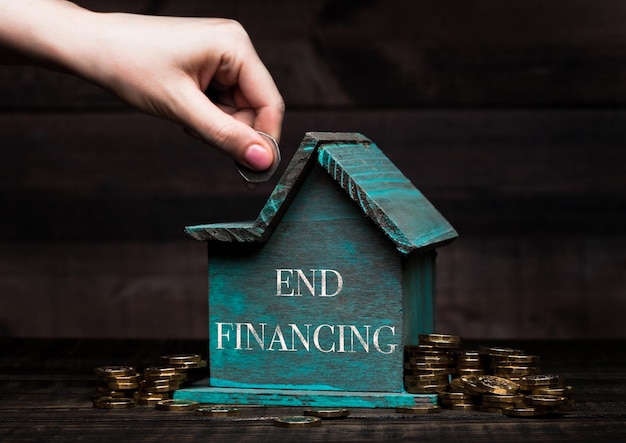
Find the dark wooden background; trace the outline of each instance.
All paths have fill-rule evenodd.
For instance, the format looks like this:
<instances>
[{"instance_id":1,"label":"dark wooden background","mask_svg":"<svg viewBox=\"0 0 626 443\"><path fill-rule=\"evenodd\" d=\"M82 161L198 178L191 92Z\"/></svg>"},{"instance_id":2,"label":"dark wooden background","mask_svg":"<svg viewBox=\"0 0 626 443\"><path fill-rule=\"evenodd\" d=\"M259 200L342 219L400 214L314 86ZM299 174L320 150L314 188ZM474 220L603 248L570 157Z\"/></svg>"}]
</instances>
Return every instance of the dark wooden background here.
<instances>
[{"instance_id":1,"label":"dark wooden background","mask_svg":"<svg viewBox=\"0 0 626 443\"><path fill-rule=\"evenodd\" d=\"M248 30L259 53L276 79L287 104L282 150L286 164L306 131L359 131L372 138L457 229L462 237L438 252L438 330L478 338L626 338L626 147L626 3L620 0L505 0L416 2L396 0L238 0L182 0L122 1L86 0L78 3L99 10L171 15L218 16L238 19ZM249 193L242 184L230 160L185 135L176 125L134 112L98 88L69 76L27 67L0 67L0 335L27 337L131 337L204 338L207 333L205 246L184 238L184 225L254 218L270 192L272 183Z\"/></svg>"}]
</instances>

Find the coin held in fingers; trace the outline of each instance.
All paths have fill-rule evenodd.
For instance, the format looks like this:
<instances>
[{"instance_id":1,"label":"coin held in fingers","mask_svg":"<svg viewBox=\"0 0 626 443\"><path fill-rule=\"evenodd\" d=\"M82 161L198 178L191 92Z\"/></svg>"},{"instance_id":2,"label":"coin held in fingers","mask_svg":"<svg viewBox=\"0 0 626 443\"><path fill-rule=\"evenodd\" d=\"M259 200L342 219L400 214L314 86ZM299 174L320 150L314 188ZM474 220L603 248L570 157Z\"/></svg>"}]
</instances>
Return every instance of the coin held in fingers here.
<instances>
[{"instance_id":1,"label":"coin held in fingers","mask_svg":"<svg viewBox=\"0 0 626 443\"><path fill-rule=\"evenodd\" d=\"M254 170L245 166L238 162L234 162L241 176L249 183L261 183L270 180L276 172L281 162L281 156L278 143L275 138L270 135L260 131L256 131L269 141L269 145L271 146L273 155L273 161L269 168L262 171Z\"/></svg>"}]
</instances>

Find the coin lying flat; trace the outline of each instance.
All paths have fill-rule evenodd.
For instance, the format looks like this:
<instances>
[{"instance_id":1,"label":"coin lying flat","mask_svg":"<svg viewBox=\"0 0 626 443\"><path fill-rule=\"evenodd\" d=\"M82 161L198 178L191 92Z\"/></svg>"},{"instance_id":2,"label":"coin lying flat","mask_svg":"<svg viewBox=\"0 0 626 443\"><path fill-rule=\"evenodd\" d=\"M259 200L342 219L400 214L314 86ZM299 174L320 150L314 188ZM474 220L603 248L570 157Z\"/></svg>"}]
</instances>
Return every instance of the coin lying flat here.
<instances>
[{"instance_id":1,"label":"coin lying flat","mask_svg":"<svg viewBox=\"0 0 626 443\"><path fill-rule=\"evenodd\" d=\"M574 390L572 386L565 386L561 388L555 387L557 388L545 387L540 386L538 387L534 387L532 391L533 394L542 395L553 395L567 397L569 398L573 396Z\"/></svg>"},{"instance_id":2,"label":"coin lying flat","mask_svg":"<svg viewBox=\"0 0 626 443\"><path fill-rule=\"evenodd\" d=\"M198 363L202 360L201 355L197 354L171 354L169 355L165 355L160 357L163 364L166 365L176 365L185 364Z\"/></svg>"},{"instance_id":3,"label":"coin lying flat","mask_svg":"<svg viewBox=\"0 0 626 443\"><path fill-rule=\"evenodd\" d=\"M249 183L260 183L271 179L276 172L281 162L281 156L278 143L275 138L261 131L256 131L268 140L273 152L273 161L269 168L263 171L254 170L245 166L238 162L234 162L241 176Z\"/></svg>"},{"instance_id":4,"label":"coin lying flat","mask_svg":"<svg viewBox=\"0 0 626 443\"><path fill-rule=\"evenodd\" d=\"M274 426L286 428L297 428L316 427L321 426L321 418L312 416L290 416L286 417L279 417L274 420Z\"/></svg>"},{"instance_id":5,"label":"coin lying flat","mask_svg":"<svg viewBox=\"0 0 626 443\"><path fill-rule=\"evenodd\" d=\"M110 377L127 376L133 375L137 373L134 367L128 366L103 366L101 367L95 368L94 373L99 377L105 379Z\"/></svg>"},{"instance_id":6,"label":"coin lying flat","mask_svg":"<svg viewBox=\"0 0 626 443\"><path fill-rule=\"evenodd\" d=\"M566 404L568 400L566 397L559 396L553 395L527 395L526 398L529 404L536 407L542 407L557 408Z\"/></svg>"},{"instance_id":7,"label":"coin lying flat","mask_svg":"<svg viewBox=\"0 0 626 443\"><path fill-rule=\"evenodd\" d=\"M190 400L162 400L155 404L155 408L159 410L172 411L186 411L193 410L198 408L199 402L194 401Z\"/></svg>"}]
</instances>

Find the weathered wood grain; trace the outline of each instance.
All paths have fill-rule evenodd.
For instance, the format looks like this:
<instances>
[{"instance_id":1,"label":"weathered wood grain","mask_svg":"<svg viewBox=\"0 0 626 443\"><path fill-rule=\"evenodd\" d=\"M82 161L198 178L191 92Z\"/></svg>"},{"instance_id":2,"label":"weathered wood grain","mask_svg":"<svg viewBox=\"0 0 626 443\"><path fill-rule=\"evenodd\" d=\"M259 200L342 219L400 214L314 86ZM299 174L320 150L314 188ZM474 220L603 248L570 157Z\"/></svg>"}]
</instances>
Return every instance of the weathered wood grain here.
<instances>
[{"instance_id":1,"label":"weathered wood grain","mask_svg":"<svg viewBox=\"0 0 626 443\"><path fill-rule=\"evenodd\" d=\"M366 410L352 407L350 418L339 420L325 420L320 428L308 429L279 429L271 425L274 417L302 414L303 408L242 408L241 416L230 418L197 417L191 413L173 413L156 410L150 407L138 407L132 410L99 410L92 407L90 402L94 387L93 368L111 362L140 366L153 363L161 355L180 352L204 352L205 340L64 340L0 339L0 394L3 400L0 412L0 439L15 442L88 439L97 442L108 442L112 439L157 442L168 440L229 442L236 440L289 442L294 441L373 441L394 442L401 441L448 442L489 440L496 436L511 442L543 441L582 442L601 440L623 440L626 436L623 418L626 369L626 356L623 341L614 340L546 341L466 341L466 346L494 345L518 348L540 356L543 367L549 372L562 374L567 382L575 387L576 405L573 411L560 417L545 419L516 419L494 414L445 410L440 414L412 416L398 414L392 409Z\"/></svg>"},{"instance_id":2,"label":"weathered wood grain","mask_svg":"<svg viewBox=\"0 0 626 443\"><path fill-rule=\"evenodd\" d=\"M625 222L626 174L625 132L626 113L618 110L501 111L413 111L409 110L308 112L288 112L282 144L286 165L308 129L366 131L381 149L428 198L462 235L485 233L503 235L566 233L570 235L618 233ZM33 115L20 114L0 118L0 171L0 196L5 213L0 220L0 238L10 241L71 239L77 241L108 239L179 240L184 225L223 221L255 220L275 182L251 192L245 189L230 160L185 135L174 125L137 114Z\"/></svg>"},{"instance_id":3,"label":"weathered wood grain","mask_svg":"<svg viewBox=\"0 0 626 443\"><path fill-rule=\"evenodd\" d=\"M401 346L404 335L402 322L403 298L401 255L375 224L363 216L359 208L350 200L321 167L317 166L308 175L272 235L262 247L226 254L213 250L214 242L207 242L209 254L209 334L211 386L224 387L396 392L403 391ZM302 269L316 294L299 282L296 271L280 293L294 291L294 296L277 296L277 269ZM327 294L339 293L335 296L322 296L322 277L311 275L311 269L330 269ZM306 339L302 341L295 334L291 324L295 325ZM253 326L261 341L252 336L246 322ZM428 318L433 306L422 306L428 311L420 314ZM244 324L239 330L234 323Z\"/></svg>"},{"instance_id":4,"label":"weathered wood grain","mask_svg":"<svg viewBox=\"0 0 626 443\"><path fill-rule=\"evenodd\" d=\"M272 73L289 106L440 105L576 105L623 104L626 99L626 62L623 56L626 43L626 11L619 0L545 0L522 2L489 0L471 6L462 0L447 0L426 3L403 0L378 0L345 4L338 0L310 0L298 2L298 6L287 0L260 3L254 0L205 2L196 0L156 1L138 0L113 2L88 0L78 2L100 11L123 11L167 15L216 16L238 19L247 28L260 55ZM125 107L94 86L69 78L35 69L0 67L0 108L9 109L121 109Z\"/></svg>"},{"instance_id":5,"label":"weathered wood grain","mask_svg":"<svg viewBox=\"0 0 626 443\"><path fill-rule=\"evenodd\" d=\"M150 337L156 334L166 337L205 337L207 320L206 283L206 253L193 242L184 239L180 242L142 243L124 242L82 243L60 243L2 244L0 252L0 336L113 337Z\"/></svg>"},{"instance_id":6,"label":"weathered wood grain","mask_svg":"<svg viewBox=\"0 0 626 443\"><path fill-rule=\"evenodd\" d=\"M388 110L288 112L282 148L288 160L307 129L364 131L429 199L461 234L460 238L438 256L438 328L471 336L564 337L620 337L625 334L619 312L625 298L623 229L625 218L626 114L618 109L558 110ZM174 125L137 114L101 114L5 114L0 120L0 203L0 258L7 269L1 279L3 335L31 336L177 336L206 337L206 310L195 303L205 303L205 248L184 239L183 226L214 221L255 219L272 187L249 193L242 184L230 160L187 137ZM123 307L118 302L121 288L135 287L138 278L152 287L164 275L162 298L176 317L175 323L149 320L140 327L129 320L136 311L154 316L155 306L130 296ZM56 272L56 261L76 256L77 248L94 281L69 268ZM190 254L189 273L180 265L166 266L169 260ZM104 313L94 321L85 316L91 303ZM136 259L120 261L130 243L137 249ZM181 288L189 288L184 298L166 301ZM167 247L167 243L183 241L187 252Z\"/></svg>"},{"instance_id":7,"label":"weathered wood grain","mask_svg":"<svg viewBox=\"0 0 626 443\"><path fill-rule=\"evenodd\" d=\"M243 23L286 98L287 110L282 148L285 159L289 159L306 131L365 132L458 230L462 238L438 256L439 327L471 336L570 337L623 337L624 263L626 115L620 108L626 98L624 4L618 0L542 0L523 2L489 0L478 5L456 0L425 3L398 0L358 2L320 0L300 1L118 1L84 0L79 3L97 10L159 14L234 17ZM0 260L7 271L0 278L2 334L53 336L185 335L205 337L206 310L194 304L205 300L204 251L194 251L189 267L200 269L193 277L177 264L165 264L189 253L167 246L181 239L183 226L205 222L255 219L274 184L250 194L244 190L230 160L186 137L175 125L133 113L104 91L70 76L28 67L0 66ZM151 320L137 328L128 320L135 312L154 313L154 305L118 295L131 286L161 295L176 321L165 326ZM78 251L93 280L56 264ZM104 312L95 321L84 315L92 303ZM129 244L138 249L134 260L123 261ZM184 286L193 295L168 298Z\"/></svg>"}]
</instances>

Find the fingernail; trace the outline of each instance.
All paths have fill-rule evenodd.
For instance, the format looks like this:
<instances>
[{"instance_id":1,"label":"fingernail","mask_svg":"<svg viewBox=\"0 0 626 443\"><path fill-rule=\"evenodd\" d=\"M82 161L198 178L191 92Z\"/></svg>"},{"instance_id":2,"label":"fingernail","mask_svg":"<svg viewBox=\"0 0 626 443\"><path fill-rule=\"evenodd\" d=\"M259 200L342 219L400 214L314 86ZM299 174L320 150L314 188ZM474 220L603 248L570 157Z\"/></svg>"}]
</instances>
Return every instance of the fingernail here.
<instances>
[{"instance_id":1,"label":"fingernail","mask_svg":"<svg viewBox=\"0 0 626 443\"><path fill-rule=\"evenodd\" d=\"M246 150L244 154L244 158L247 164L254 169L259 170L264 170L268 168L272 165L273 159L273 154L268 150L264 147L258 144L254 144L249 146Z\"/></svg>"}]
</instances>

